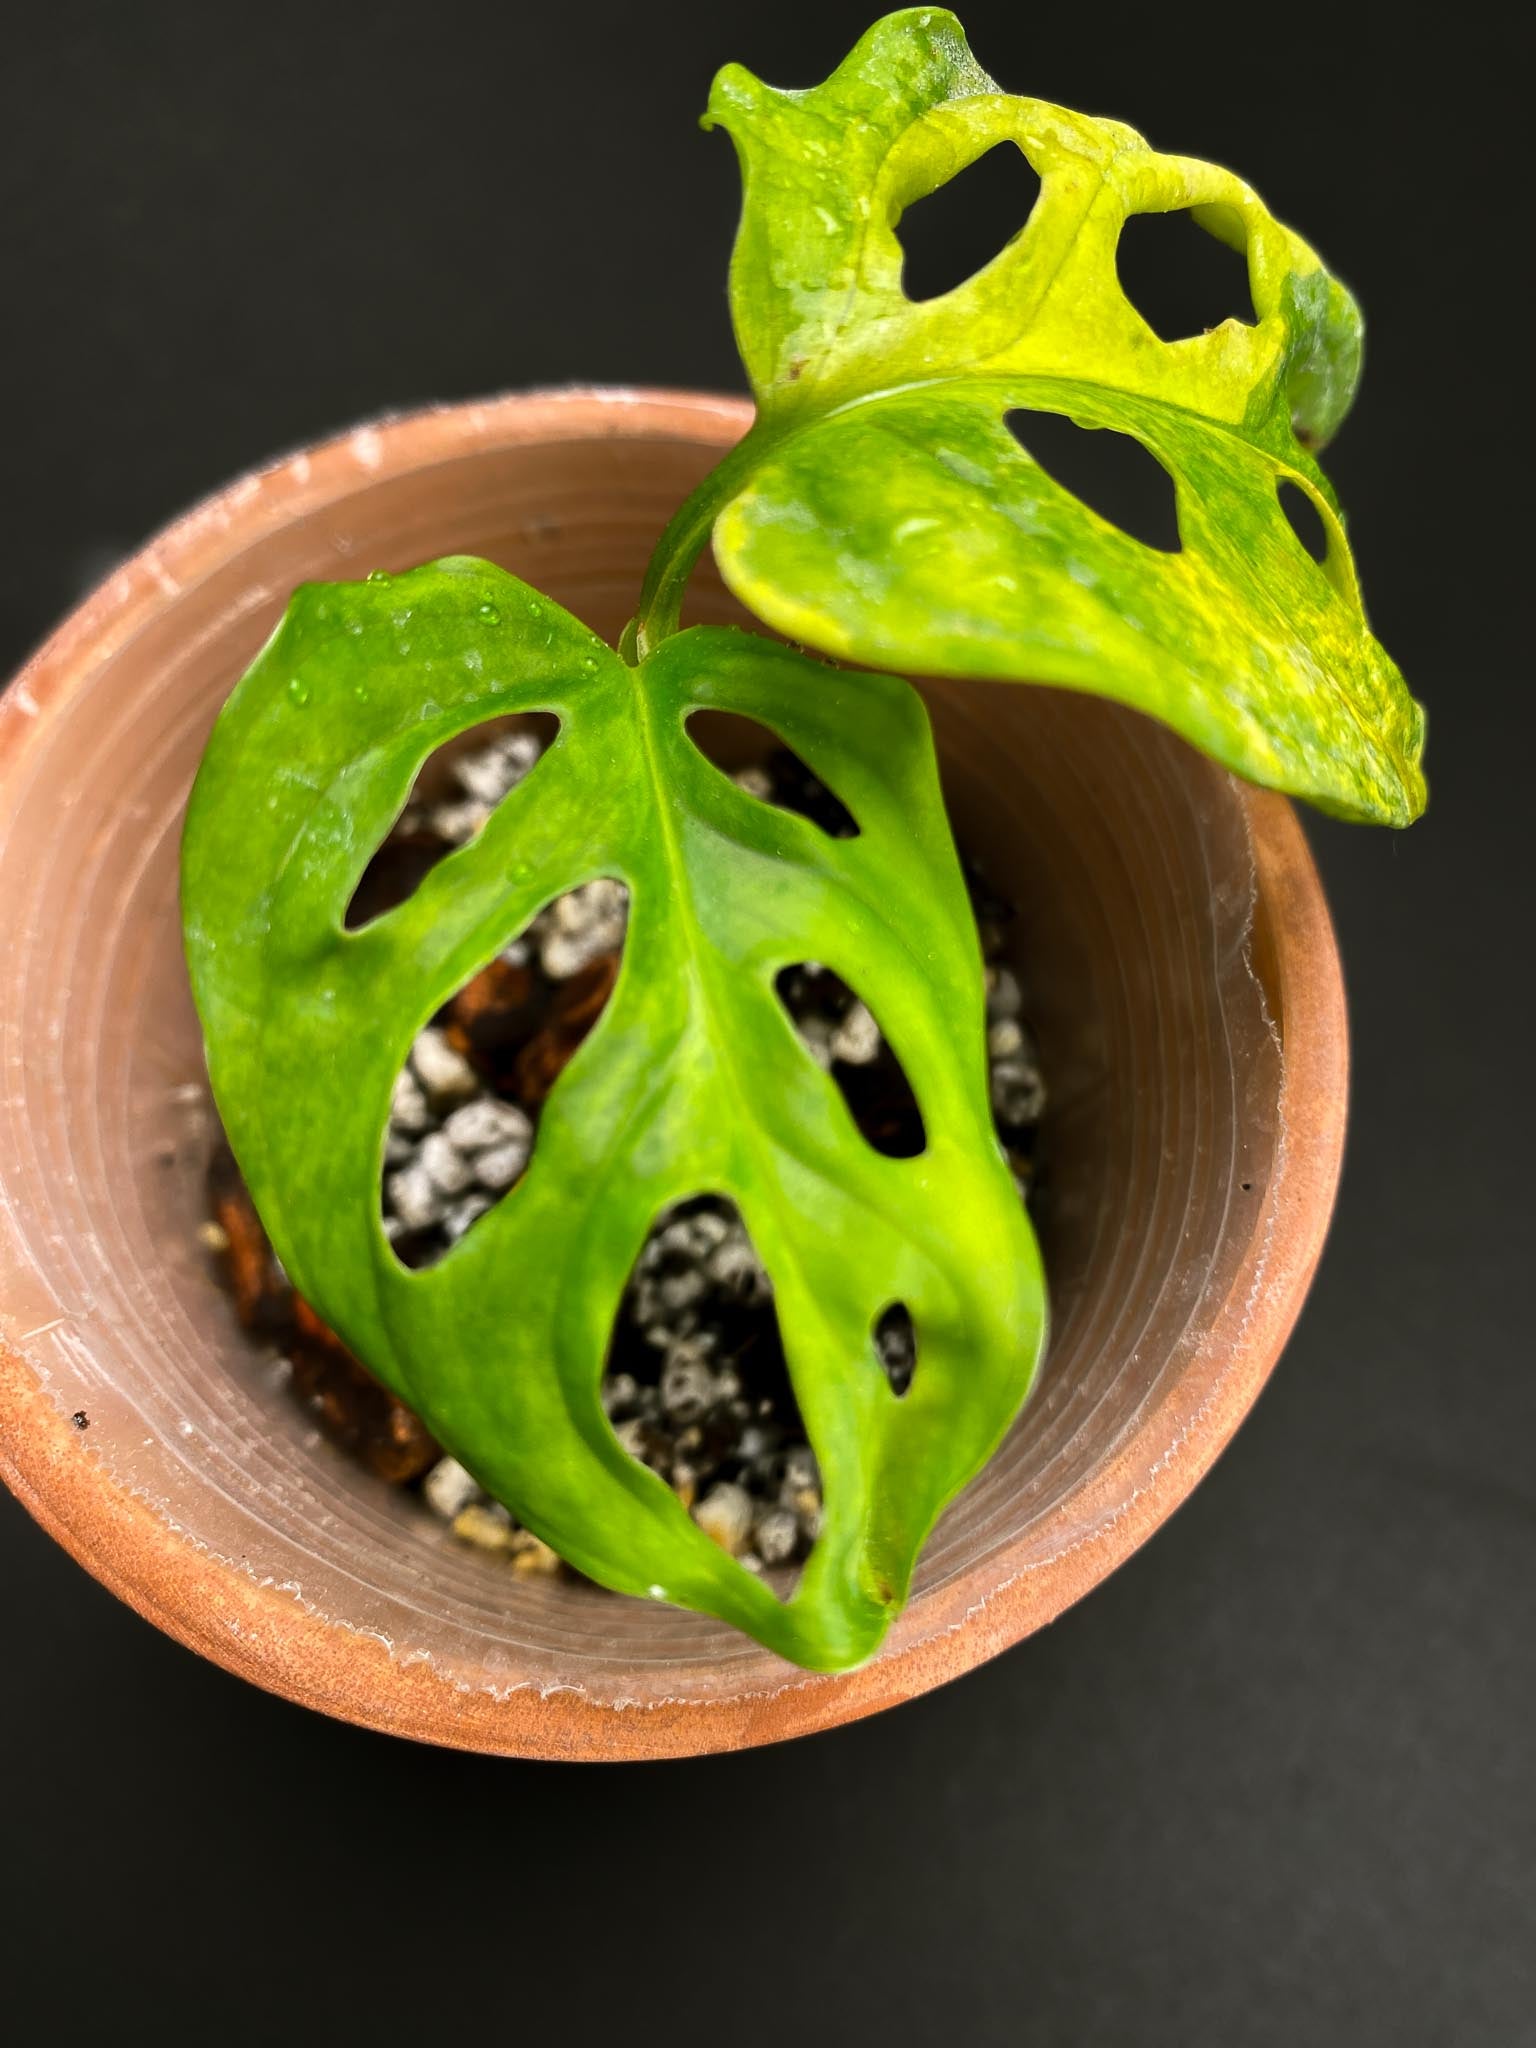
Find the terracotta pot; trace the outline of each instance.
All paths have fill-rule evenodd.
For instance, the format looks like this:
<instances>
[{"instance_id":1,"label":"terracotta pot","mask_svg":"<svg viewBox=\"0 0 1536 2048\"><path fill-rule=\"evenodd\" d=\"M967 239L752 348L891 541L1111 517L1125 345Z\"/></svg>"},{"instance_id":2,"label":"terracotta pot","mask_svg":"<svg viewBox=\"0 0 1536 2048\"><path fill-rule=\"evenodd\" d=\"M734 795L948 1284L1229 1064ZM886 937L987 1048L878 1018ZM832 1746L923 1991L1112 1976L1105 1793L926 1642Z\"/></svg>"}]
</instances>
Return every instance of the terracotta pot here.
<instances>
[{"instance_id":1,"label":"terracotta pot","mask_svg":"<svg viewBox=\"0 0 1536 2048\"><path fill-rule=\"evenodd\" d=\"M176 851L183 805L212 717L298 583L468 551L503 562L611 636L626 620L654 534L748 417L732 399L611 391L511 397L372 425L244 479L182 520L118 572L65 623L0 700L0 885L7 944L0 1033L0 1473L39 1521L106 1585L182 1642L284 1696L382 1730L486 1751L573 1759L659 1756L758 1744L843 1722L934 1687L1037 1629L1113 1570L1184 1499L1238 1426L1286 1340L1319 1254L1338 1175L1345 1109L1346 1031L1338 961L1316 875L1289 806L1239 787L1158 727L1057 691L935 684L929 690L957 832L1019 904L1018 948L1052 1089L1043 1234L1056 1320L1043 1384L998 1458L942 1521L883 1655L852 1675L807 1676L717 1624L564 1580L525 1582L472 1550L322 1440L240 1333L195 1241L212 1120L178 938ZM735 615L706 565L697 577L696 617Z\"/></svg>"}]
</instances>

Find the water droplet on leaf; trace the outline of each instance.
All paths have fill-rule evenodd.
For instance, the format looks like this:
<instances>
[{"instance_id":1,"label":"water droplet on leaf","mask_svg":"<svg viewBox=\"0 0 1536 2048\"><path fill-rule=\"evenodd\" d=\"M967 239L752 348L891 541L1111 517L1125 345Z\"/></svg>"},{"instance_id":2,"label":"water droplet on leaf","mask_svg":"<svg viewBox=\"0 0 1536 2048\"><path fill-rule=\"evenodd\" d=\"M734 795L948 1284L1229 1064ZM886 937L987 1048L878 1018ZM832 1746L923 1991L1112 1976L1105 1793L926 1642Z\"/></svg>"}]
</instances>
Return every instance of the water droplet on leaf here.
<instances>
[{"instance_id":1,"label":"water droplet on leaf","mask_svg":"<svg viewBox=\"0 0 1536 2048\"><path fill-rule=\"evenodd\" d=\"M302 707L308 703L310 698L310 688L299 675L290 678L287 687L288 696L296 706Z\"/></svg>"},{"instance_id":2,"label":"water droplet on leaf","mask_svg":"<svg viewBox=\"0 0 1536 2048\"><path fill-rule=\"evenodd\" d=\"M366 578L370 583L383 584L387 583L391 580L389 572L376 568L369 571Z\"/></svg>"},{"instance_id":3,"label":"water droplet on leaf","mask_svg":"<svg viewBox=\"0 0 1536 2048\"><path fill-rule=\"evenodd\" d=\"M477 615L480 620L489 625L495 626L501 624L501 614L497 606L486 600L477 606Z\"/></svg>"}]
</instances>

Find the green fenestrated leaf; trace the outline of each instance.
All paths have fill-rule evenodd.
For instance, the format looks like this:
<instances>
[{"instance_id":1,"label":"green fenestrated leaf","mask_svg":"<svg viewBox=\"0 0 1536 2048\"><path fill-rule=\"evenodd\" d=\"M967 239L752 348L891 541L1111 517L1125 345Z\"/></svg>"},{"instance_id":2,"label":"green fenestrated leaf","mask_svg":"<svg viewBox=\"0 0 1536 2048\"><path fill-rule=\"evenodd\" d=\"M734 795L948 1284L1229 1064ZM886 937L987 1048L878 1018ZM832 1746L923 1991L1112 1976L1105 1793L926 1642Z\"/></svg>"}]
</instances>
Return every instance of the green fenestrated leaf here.
<instances>
[{"instance_id":1,"label":"green fenestrated leaf","mask_svg":"<svg viewBox=\"0 0 1536 2048\"><path fill-rule=\"evenodd\" d=\"M868 1656L903 1601L917 1552L939 1510L988 1458L1029 1388L1043 1335L1038 1253L989 1121L979 953L919 698L893 677L843 676L777 645L727 629L686 631L633 670L566 613L494 566L456 558L386 581L306 586L220 716L193 793L183 851L187 949L219 1109L264 1221L297 1288L485 1485L567 1558L602 1584L715 1613L806 1666L838 1669ZM796 1393L825 1480L825 1529L788 1604L709 1541L668 1488L621 1449L598 1398L609 1333L631 1267L659 1210L704 1191L734 1199L770 1275ZM601 875L632 892L627 950L611 1003L547 1100L527 1174L433 1269L406 1271L380 1229L380 1170L391 1087L422 1024L554 897ZM555 712L559 739L468 845L439 863L410 900L358 931L343 929L345 907L428 755L454 734L518 709ZM834 1082L807 1053L773 991L776 970L809 957L830 965L870 1004L908 1072L928 1135L919 1157L889 1160L864 1143ZM742 792L694 747L684 721L705 706L755 717L793 747L854 813L860 836L841 841ZM897 1300L911 1310L920 1351L910 1392L895 1396L874 1351L872 1325Z\"/></svg>"},{"instance_id":2,"label":"green fenestrated leaf","mask_svg":"<svg viewBox=\"0 0 1536 2048\"><path fill-rule=\"evenodd\" d=\"M706 496L717 557L732 588L769 625L821 651L887 668L1063 684L1119 699L1162 719L1235 771L1346 816L1404 825L1423 809L1423 715L1367 626L1334 495L1313 456L1346 413L1359 373L1361 323L1350 295L1237 177L1205 163L1156 153L1130 128L1003 93L974 62L955 17L939 9L897 13L876 26L822 87L778 92L736 66L719 74L706 120L731 132L746 188L730 288L737 334L760 410L752 435ZM896 225L903 211L1002 141L1018 146L1043 180L1040 198L1022 232L985 268L945 296L917 304L905 297ZM1116 240L1128 215L1182 209L1246 255L1257 319L1172 343L1161 340L1130 304L1115 275ZM1055 482L1027 454L1030 410L1133 436L1165 466L1176 486L1182 548L1168 555L1122 533ZM1288 525L1276 493L1288 482L1310 497L1329 535L1326 563L1316 565ZM663 616L672 600L665 563L650 591ZM702 539L697 516L677 523L678 546ZM1018 413L1020 446L1003 421Z\"/></svg>"}]
</instances>

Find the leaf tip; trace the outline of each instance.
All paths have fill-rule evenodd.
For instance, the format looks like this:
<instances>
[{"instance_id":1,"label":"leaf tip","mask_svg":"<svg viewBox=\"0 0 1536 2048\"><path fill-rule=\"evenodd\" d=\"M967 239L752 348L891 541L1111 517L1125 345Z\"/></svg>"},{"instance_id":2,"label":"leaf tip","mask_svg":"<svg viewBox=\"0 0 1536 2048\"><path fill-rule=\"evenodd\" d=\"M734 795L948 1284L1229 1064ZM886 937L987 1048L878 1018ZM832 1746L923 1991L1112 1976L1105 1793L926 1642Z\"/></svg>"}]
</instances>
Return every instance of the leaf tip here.
<instances>
[{"instance_id":1,"label":"leaf tip","mask_svg":"<svg viewBox=\"0 0 1536 2048\"><path fill-rule=\"evenodd\" d=\"M1294 271L1285 284L1282 307L1293 336L1283 373L1293 430L1301 444L1314 452L1325 448L1347 416L1358 390L1363 364L1363 319L1356 299L1320 262L1310 271Z\"/></svg>"},{"instance_id":2,"label":"leaf tip","mask_svg":"<svg viewBox=\"0 0 1536 2048\"><path fill-rule=\"evenodd\" d=\"M1422 705L1403 692L1409 723L1403 737L1379 735L1365 756L1345 765L1346 771L1323 787L1307 782L1292 786L1290 793L1302 797L1323 813L1345 822L1407 829L1425 814L1430 793L1422 762L1426 724Z\"/></svg>"},{"instance_id":3,"label":"leaf tip","mask_svg":"<svg viewBox=\"0 0 1536 2048\"><path fill-rule=\"evenodd\" d=\"M1386 822L1399 829L1412 825L1426 813L1429 797L1428 782L1421 763L1423 722L1422 707L1415 707L1420 709L1420 740L1413 754L1402 763L1398 777L1393 812Z\"/></svg>"},{"instance_id":4,"label":"leaf tip","mask_svg":"<svg viewBox=\"0 0 1536 2048\"><path fill-rule=\"evenodd\" d=\"M1389 772L1385 778L1384 803L1380 821L1399 829L1406 828L1424 815L1428 804L1428 785L1423 763L1427 732L1427 715L1422 704L1410 695L1400 674L1393 668L1404 716L1404 728L1401 740L1388 756Z\"/></svg>"},{"instance_id":5,"label":"leaf tip","mask_svg":"<svg viewBox=\"0 0 1536 2048\"><path fill-rule=\"evenodd\" d=\"M770 89L743 65L733 63L722 66L713 79L706 108L700 119L700 127L708 133L718 127L734 134L733 119L753 116L760 107L764 96Z\"/></svg>"}]
</instances>

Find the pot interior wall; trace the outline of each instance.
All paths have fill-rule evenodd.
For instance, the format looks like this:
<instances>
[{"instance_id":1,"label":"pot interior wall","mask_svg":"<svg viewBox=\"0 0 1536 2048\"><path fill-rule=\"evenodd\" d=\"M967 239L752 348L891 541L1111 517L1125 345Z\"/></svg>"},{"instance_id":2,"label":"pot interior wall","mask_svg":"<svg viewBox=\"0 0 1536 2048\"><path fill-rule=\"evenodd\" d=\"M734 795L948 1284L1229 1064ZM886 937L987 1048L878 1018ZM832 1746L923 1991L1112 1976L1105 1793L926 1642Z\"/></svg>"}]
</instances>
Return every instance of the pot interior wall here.
<instances>
[{"instance_id":1,"label":"pot interior wall","mask_svg":"<svg viewBox=\"0 0 1536 2048\"><path fill-rule=\"evenodd\" d=\"M347 498L273 521L185 589L165 570L171 603L131 634L116 636L62 713L15 730L0 878L9 947L0 1094L0 1294L8 1337L35 1363L63 1412L88 1418L84 1445L200 1547L462 1686L577 1683L596 1697L660 1698L776 1687L794 1674L722 1626L564 1581L527 1581L453 1542L428 1515L329 1447L239 1330L196 1242L212 1119L180 951L175 868L181 811L212 716L298 582L470 551L505 563L611 637L629 614L652 537L714 454L688 442L621 436L492 446L396 476L361 459ZM1145 721L1062 693L933 683L929 691L958 836L1019 908L1016 949L1051 1088L1043 1223L1055 1323L1043 1385L997 1460L945 1518L923 1562L903 1638L953 1621L945 1590L1007 1545L1015 1573L1106 1527L1168 1444L1133 1442L1134 1425L1180 1381L1180 1414L1200 1399L1201 1343L1247 1247L1275 1158L1280 1049L1247 958L1254 875L1242 804L1227 779ZM737 616L717 582L700 571L695 617Z\"/></svg>"}]
</instances>

